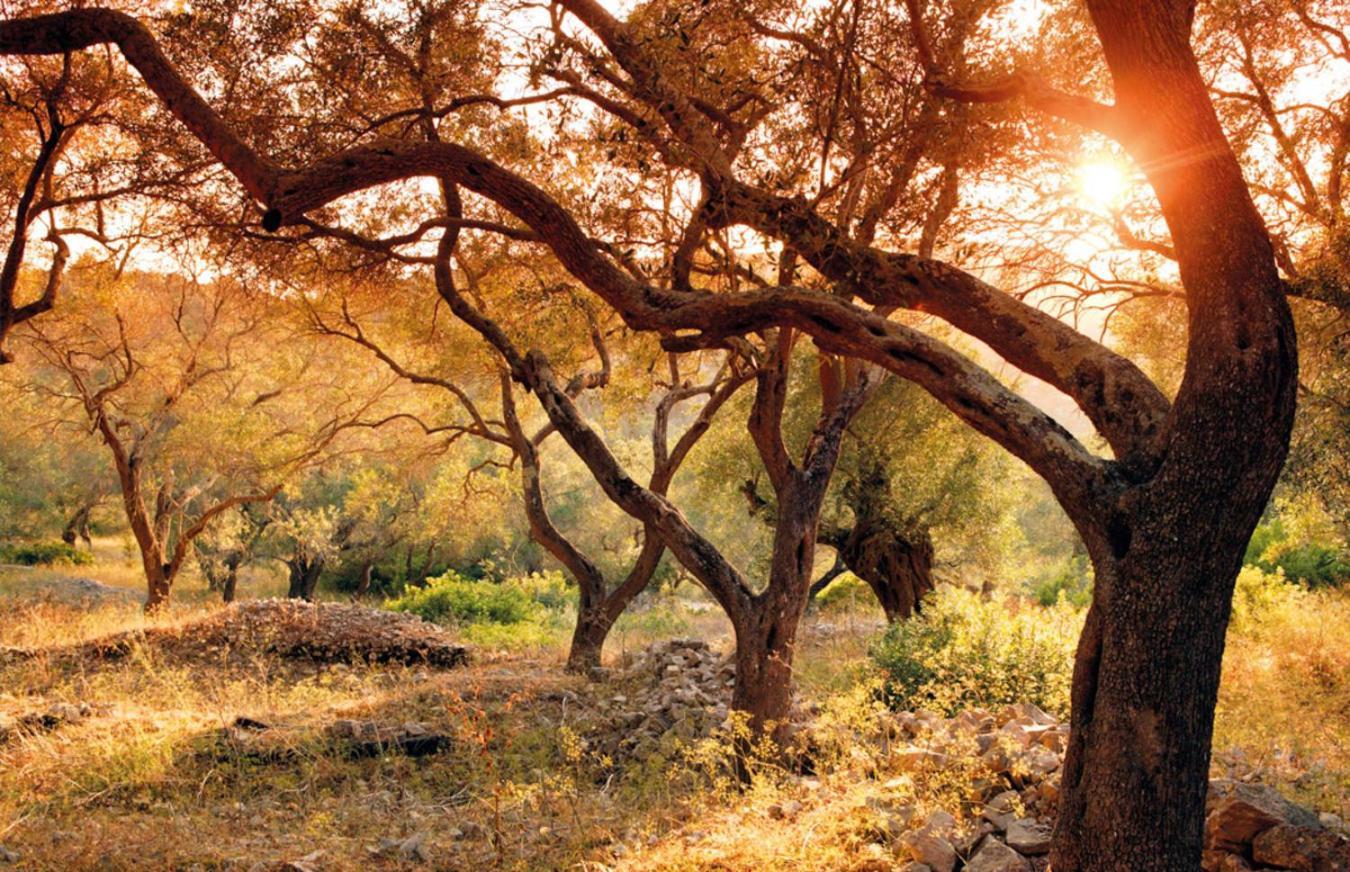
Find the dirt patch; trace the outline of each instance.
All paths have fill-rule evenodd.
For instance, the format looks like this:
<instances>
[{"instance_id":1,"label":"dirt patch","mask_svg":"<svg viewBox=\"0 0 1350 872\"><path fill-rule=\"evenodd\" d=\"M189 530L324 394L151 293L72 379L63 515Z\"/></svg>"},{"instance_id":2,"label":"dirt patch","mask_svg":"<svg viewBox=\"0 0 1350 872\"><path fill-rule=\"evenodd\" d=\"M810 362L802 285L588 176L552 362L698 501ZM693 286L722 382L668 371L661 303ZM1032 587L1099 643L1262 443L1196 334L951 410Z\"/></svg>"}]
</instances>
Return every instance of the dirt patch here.
<instances>
[{"instance_id":1,"label":"dirt patch","mask_svg":"<svg viewBox=\"0 0 1350 872\"><path fill-rule=\"evenodd\" d=\"M176 626L121 632L64 648L32 650L10 648L0 652L0 662L37 656L109 660L123 657L140 647L152 648L178 659L206 659L216 662L233 659L246 659L259 653L320 663L393 663L451 668L467 663L469 650L456 642L442 628L411 615L383 611L355 605L284 600L254 600L231 605L209 615Z\"/></svg>"}]
</instances>

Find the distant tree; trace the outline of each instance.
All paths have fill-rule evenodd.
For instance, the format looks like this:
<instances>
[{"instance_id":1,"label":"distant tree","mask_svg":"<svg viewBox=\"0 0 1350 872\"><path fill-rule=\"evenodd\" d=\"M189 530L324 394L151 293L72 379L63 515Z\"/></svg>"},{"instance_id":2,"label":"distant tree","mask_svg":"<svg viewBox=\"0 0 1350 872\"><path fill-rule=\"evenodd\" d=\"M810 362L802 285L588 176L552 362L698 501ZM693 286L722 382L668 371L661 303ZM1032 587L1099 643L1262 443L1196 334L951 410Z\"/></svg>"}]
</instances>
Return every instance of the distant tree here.
<instances>
[{"instance_id":1,"label":"distant tree","mask_svg":"<svg viewBox=\"0 0 1350 872\"><path fill-rule=\"evenodd\" d=\"M29 369L32 386L53 406L85 420L106 447L117 476L126 519L140 551L147 584L147 611L164 606L197 538L218 517L242 505L272 500L290 474L319 458L345 422L340 404L314 424L308 421L323 384L298 378L310 363L299 356L279 354L265 304L226 280L212 283L140 273L118 276L94 267L57 314L27 324L21 338L35 355Z\"/></svg>"}]
</instances>

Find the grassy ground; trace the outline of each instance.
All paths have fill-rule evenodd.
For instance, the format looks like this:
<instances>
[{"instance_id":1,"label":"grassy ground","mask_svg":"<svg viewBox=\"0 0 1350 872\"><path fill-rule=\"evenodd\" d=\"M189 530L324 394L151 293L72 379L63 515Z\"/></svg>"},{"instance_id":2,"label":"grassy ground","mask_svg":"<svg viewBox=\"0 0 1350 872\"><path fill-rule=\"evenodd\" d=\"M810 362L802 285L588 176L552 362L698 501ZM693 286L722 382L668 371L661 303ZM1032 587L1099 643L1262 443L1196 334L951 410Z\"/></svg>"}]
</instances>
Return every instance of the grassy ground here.
<instances>
[{"instance_id":1,"label":"grassy ground","mask_svg":"<svg viewBox=\"0 0 1350 872\"><path fill-rule=\"evenodd\" d=\"M615 691L561 674L566 627L554 627L524 648L483 651L472 667L448 671L299 664L262 656L228 664L167 662L151 649L117 662L61 662L40 658L0 669L0 713L19 714L63 702L90 704L94 714L80 722L0 743L0 844L22 855L17 868L47 870L190 869L886 869L903 865L878 851L872 807L887 790L935 807L962 803L940 776L915 785L875 749L840 746L809 779L770 771L750 793L733 792L713 764L717 748L633 765L613 778L582 746L586 700ZM1252 766L1304 802L1345 816L1350 783L1349 597L1328 594L1275 604L1230 639L1215 745L1220 766ZM881 628L871 609L856 606L811 617L797 659L801 693L839 722L869 716L867 649ZM86 609L41 597L44 570L0 570L0 645L51 646L146 624L135 603ZM323 741L323 729L339 717L422 722L454 738L450 753L417 759L395 756L349 760ZM692 596L667 598L623 618L606 651L613 665L658 638L688 635L727 645L726 620ZM271 762L221 751L220 730L241 715L288 728L295 755ZM98 564L67 572L119 586L138 588L134 567L106 542ZM183 620L212 607L196 580L186 580L175 613L155 621ZM277 579L253 578L244 585L248 595L276 592ZM786 800L802 804L783 819Z\"/></svg>"}]
</instances>

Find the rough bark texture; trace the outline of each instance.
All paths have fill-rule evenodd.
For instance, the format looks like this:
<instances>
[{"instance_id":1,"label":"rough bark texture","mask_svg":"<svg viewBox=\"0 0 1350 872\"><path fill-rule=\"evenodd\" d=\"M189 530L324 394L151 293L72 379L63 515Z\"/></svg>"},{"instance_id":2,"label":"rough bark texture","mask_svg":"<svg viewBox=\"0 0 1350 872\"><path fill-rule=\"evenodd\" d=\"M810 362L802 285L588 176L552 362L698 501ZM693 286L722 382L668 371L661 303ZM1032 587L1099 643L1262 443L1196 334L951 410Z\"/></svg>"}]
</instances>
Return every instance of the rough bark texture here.
<instances>
[{"instance_id":1,"label":"rough bark texture","mask_svg":"<svg viewBox=\"0 0 1350 872\"><path fill-rule=\"evenodd\" d=\"M889 622L904 620L919 610L922 597L934 589L932 570L934 551L932 541L926 534L921 537L908 537L887 526L873 527L859 523L850 529L840 545L842 559L849 570L868 584L880 603Z\"/></svg>"},{"instance_id":2,"label":"rough bark texture","mask_svg":"<svg viewBox=\"0 0 1350 872\"><path fill-rule=\"evenodd\" d=\"M1113 75L1118 107L1133 134L1126 144L1149 176L1173 237L1191 314L1186 377L1172 411L1167 447L1155 474L1127 485L1113 505L1094 507L1098 534L1085 536L1096 572L1095 595L1077 657L1073 688L1073 738L1066 758L1061 808L1052 859L1056 870L1193 870L1198 864L1215 704L1233 585L1247 541L1265 505L1287 450L1296 386L1295 337L1267 236L1217 119L1189 46L1192 5L1178 2L1095 2L1088 3Z\"/></svg>"}]
</instances>

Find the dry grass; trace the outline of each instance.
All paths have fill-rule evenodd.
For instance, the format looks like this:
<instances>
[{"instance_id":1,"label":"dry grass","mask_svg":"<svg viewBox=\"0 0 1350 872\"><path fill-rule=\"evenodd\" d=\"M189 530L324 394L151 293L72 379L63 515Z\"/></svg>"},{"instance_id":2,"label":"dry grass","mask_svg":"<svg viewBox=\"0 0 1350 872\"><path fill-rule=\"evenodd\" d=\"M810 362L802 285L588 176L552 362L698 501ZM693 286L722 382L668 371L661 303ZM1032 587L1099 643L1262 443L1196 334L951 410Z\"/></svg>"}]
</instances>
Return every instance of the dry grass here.
<instances>
[{"instance_id":1,"label":"dry grass","mask_svg":"<svg viewBox=\"0 0 1350 872\"><path fill-rule=\"evenodd\" d=\"M796 870L894 868L895 858L878 854L875 800L880 796L959 811L958 779L903 780L883 756L843 742L810 779L770 770L751 792L736 792L710 775L717 752L636 766L611 779L581 746L588 695L603 692L560 672L566 635L521 652L507 649L455 671L396 666L327 666L260 655L219 662L171 658L148 646L117 662L37 660L0 667L0 713L18 715L62 702L89 702L95 711L87 720L0 743L0 843L24 855L18 869L55 870L306 868L333 870L421 868L455 869ZM1235 748L1318 809L1345 812L1350 691L1346 678L1350 598L1343 594L1285 602L1256 628L1230 640L1215 747ZM869 609L828 613L812 619L803 635L796 674L803 694L821 705L821 719L847 727L870 718L867 648L881 626ZM175 614L148 622L134 605L85 609L31 598L36 581L0 571L0 644L52 646L118 631L186 620L212 607L181 592ZM434 757L352 759L334 752L322 733L335 718L425 723L453 737L451 751ZM665 635L701 636L726 646L727 624L717 612L679 600L624 617L607 650L613 663ZM290 759L266 762L221 750L220 730L240 715L285 727L296 751ZM420 834L430 861L421 862L380 845ZM110 583L126 570L104 566L86 574ZM789 800L802 805L784 821L769 811Z\"/></svg>"}]
</instances>

